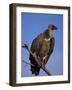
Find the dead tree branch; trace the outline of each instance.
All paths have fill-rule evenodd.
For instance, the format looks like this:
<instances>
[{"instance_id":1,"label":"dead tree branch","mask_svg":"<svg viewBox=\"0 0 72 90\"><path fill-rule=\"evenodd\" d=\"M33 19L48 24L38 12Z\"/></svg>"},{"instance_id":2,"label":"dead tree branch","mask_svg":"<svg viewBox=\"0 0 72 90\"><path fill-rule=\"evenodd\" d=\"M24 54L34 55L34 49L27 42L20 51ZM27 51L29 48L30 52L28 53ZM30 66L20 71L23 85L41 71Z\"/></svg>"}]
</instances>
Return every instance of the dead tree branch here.
<instances>
[{"instance_id":1,"label":"dead tree branch","mask_svg":"<svg viewBox=\"0 0 72 90\"><path fill-rule=\"evenodd\" d=\"M36 54L33 54L29 48L27 44L23 44L22 47L22 48L26 48L30 54L34 57L38 65L46 74L51 76L51 73L47 70L45 66L40 59L37 58ZM29 63L25 62L28 64L29 64ZM32 64L30 64L30 65L31 65Z\"/></svg>"},{"instance_id":2,"label":"dead tree branch","mask_svg":"<svg viewBox=\"0 0 72 90\"><path fill-rule=\"evenodd\" d=\"M32 66L38 67L40 66L34 66L36 65L32 64L31 63L24 60L22 60L22 62Z\"/></svg>"},{"instance_id":3,"label":"dead tree branch","mask_svg":"<svg viewBox=\"0 0 72 90\"><path fill-rule=\"evenodd\" d=\"M22 61L22 62L32 66L36 66L32 64L23 60Z\"/></svg>"}]
</instances>

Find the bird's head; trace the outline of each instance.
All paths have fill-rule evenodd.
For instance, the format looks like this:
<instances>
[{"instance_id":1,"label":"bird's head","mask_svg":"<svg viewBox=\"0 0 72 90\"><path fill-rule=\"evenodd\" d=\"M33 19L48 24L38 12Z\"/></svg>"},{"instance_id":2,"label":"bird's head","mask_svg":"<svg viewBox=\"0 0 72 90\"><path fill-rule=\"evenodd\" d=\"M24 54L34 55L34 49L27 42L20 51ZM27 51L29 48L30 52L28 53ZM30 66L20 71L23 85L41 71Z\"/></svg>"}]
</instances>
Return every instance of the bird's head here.
<instances>
[{"instance_id":1,"label":"bird's head","mask_svg":"<svg viewBox=\"0 0 72 90\"><path fill-rule=\"evenodd\" d=\"M55 25L49 24L48 26L48 30L57 30L57 27Z\"/></svg>"},{"instance_id":2,"label":"bird's head","mask_svg":"<svg viewBox=\"0 0 72 90\"><path fill-rule=\"evenodd\" d=\"M48 26L49 36L52 37L54 36L54 31L58 29L57 28L55 25L49 24Z\"/></svg>"},{"instance_id":3,"label":"bird's head","mask_svg":"<svg viewBox=\"0 0 72 90\"><path fill-rule=\"evenodd\" d=\"M55 36L54 35L54 31L58 29L57 28L55 25L51 24L49 24L48 27L49 28L44 31L44 36L47 38Z\"/></svg>"}]
</instances>

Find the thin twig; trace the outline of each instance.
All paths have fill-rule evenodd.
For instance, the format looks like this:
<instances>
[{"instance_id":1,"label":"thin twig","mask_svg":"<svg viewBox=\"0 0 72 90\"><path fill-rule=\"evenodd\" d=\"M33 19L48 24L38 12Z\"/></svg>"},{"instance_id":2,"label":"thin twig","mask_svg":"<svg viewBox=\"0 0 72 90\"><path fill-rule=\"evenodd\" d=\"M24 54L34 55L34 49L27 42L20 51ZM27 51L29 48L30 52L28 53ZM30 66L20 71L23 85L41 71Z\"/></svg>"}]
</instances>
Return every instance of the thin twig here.
<instances>
[{"instance_id":1,"label":"thin twig","mask_svg":"<svg viewBox=\"0 0 72 90\"><path fill-rule=\"evenodd\" d=\"M32 66L35 67L40 67L38 66L34 66L36 65L32 64L31 63L24 60L22 60L22 62Z\"/></svg>"}]
</instances>

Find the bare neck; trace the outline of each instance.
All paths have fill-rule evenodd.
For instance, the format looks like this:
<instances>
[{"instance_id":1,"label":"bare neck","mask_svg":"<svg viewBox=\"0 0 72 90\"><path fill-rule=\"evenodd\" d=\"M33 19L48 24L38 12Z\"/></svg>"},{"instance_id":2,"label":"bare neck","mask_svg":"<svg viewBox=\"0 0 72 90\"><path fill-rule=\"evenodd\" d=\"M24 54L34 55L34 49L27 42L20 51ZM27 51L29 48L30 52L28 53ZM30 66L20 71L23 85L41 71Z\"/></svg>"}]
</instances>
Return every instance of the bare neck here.
<instances>
[{"instance_id":1,"label":"bare neck","mask_svg":"<svg viewBox=\"0 0 72 90\"><path fill-rule=\"evenodd\" d=\"M46 30L44 33L44 37L48 39L48 38L52 38L53 36L53 30Z\"/></svg>"},{"instance_id":2,"label":"bare neck","mask_svg":"<svg viewBox=\"0 0 72 90\"><path fill-rule=\"evenodd\" d=\"M53 30L49 30L49 37L52 38L53 36Z\"/></svg>"}]
</instances>

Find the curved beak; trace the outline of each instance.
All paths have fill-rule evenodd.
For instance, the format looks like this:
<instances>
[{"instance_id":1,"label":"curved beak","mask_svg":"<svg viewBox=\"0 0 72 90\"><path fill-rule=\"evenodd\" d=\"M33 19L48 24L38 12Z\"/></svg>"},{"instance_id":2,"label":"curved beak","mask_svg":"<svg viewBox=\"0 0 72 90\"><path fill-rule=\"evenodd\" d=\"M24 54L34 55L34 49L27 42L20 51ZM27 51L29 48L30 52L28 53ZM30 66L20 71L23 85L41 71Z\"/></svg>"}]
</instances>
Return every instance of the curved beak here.
<instances>
[{"instance_id":1,"label":"curved beak","mask_svg":"<svg viewBox=\"0 0 72 90\"><path fill-rule=\"evenodd\" d=\"M53 30L57 30L58 28L55 26L53 26Z\"/></svg>"}]
</instances>

